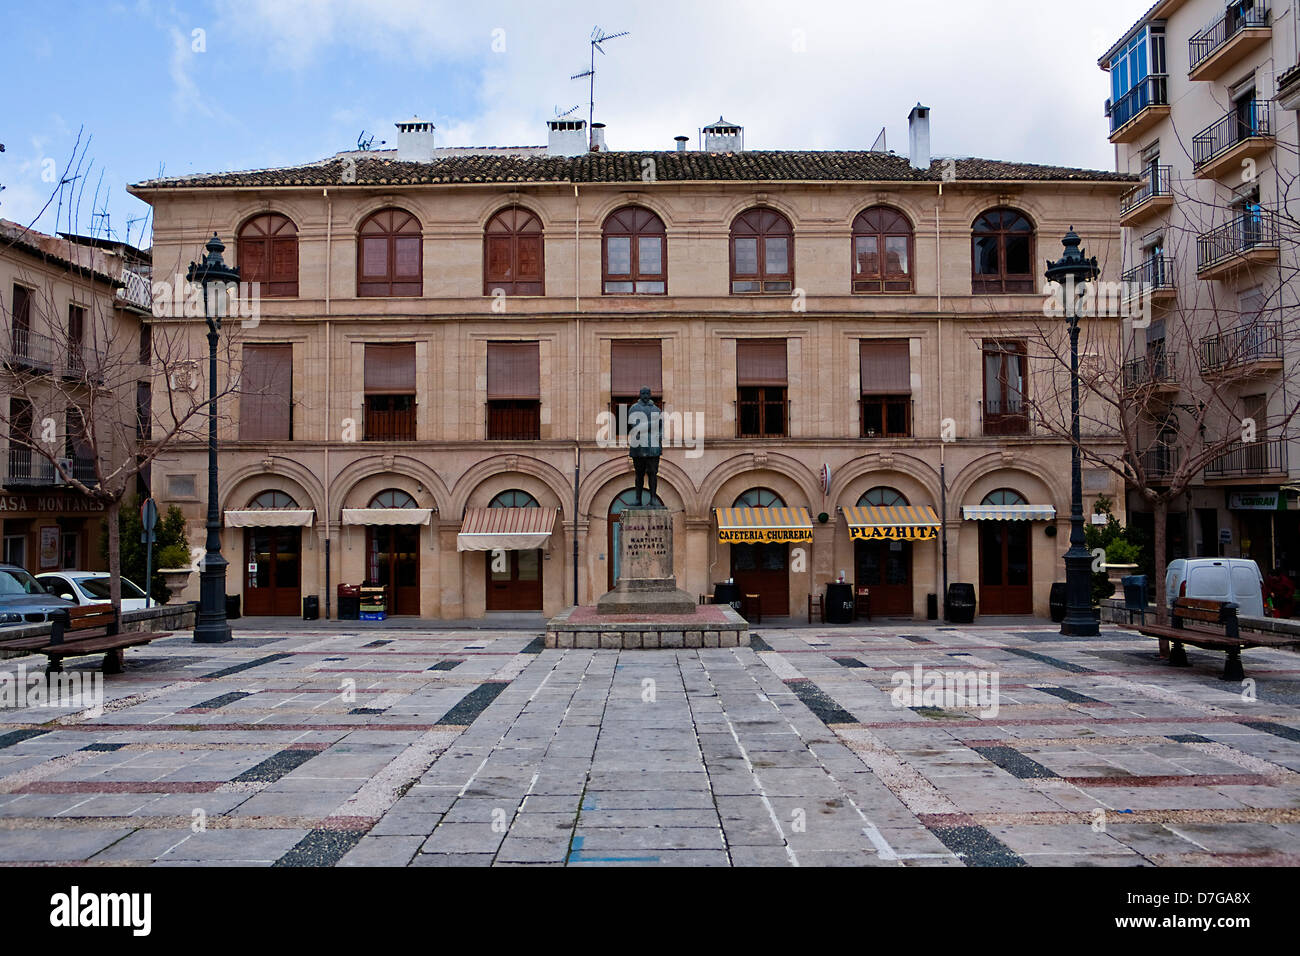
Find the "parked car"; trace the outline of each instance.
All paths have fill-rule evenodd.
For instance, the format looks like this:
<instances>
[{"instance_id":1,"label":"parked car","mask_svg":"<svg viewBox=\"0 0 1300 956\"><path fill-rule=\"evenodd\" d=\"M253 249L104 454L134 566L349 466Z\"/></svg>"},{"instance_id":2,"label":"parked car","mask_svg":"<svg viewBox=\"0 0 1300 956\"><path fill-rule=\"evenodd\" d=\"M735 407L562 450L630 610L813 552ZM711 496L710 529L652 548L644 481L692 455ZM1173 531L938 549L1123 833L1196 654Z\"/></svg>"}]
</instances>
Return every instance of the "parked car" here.
<instances>
[{"instance_id":1,"label":"parked car","mask_svg":"<svg viewBox=\"0 0 1300 956\"><path fill-rule=\"evenodd\" d=\"M1196 558L1192 559L1177 559L1168 563L1166 577L1166 601L1170 607L1177 596L1237 603L1239 615L1263 616L1263 577L1257 563L1251 559L1229 558Z\"/></svg>"},{"instance_id":2,"label":"parked car","mask_svg":"<svg viewBox=\"0 0 1300 956\"><path fill-rule=\"evenodd\" d=\"M81 605L110 603L110 575L106 572L94 572L74 570L62 570L55 572L47 572L36 575L36 579L49 593ZM121 607L123 611L142 609L146 604L146 595L140 588L124 576L121 580Z\"/></svg>"},{"instance_id":3,"label":"parked car","mask_svg":"<svg viewBox=\"0 0 1300 956\"><path fill-rule=\"evenodd\" d=\"M29 623L41 623L50 621L54 615L66 608L75 606L75 602L49 594L31 573L20 567L8 564L0 564L0 627L11 626Z\"/></svg>"}]
</instances>

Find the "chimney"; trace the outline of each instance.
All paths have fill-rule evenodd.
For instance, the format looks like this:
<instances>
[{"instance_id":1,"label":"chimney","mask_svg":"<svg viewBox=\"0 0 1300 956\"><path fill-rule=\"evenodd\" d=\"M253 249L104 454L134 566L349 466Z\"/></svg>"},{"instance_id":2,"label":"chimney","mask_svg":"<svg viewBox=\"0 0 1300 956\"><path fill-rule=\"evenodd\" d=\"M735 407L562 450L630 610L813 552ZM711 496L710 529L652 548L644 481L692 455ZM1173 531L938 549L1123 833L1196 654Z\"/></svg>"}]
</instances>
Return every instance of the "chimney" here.
<instances>
[{"instance_id":1,"label":"chimney","mask_svg":"<svg viewBox=\"0 0 1300 956\"><path fill-rule=\"evenodd\" d=\"M687 147L688 137L684 135L679 135L674 137L676 144L676 151L681 152L685 152Z\"/></svg>"},{"instance_id":2,"label":"chimney","mask_svg":"<svg viewBox=\"0 0 1300 956\"><path fill-rule=\"evenodd\" d=\"M401 161L428 162L432 161L434 153L435 126L432 122L422 121L417 116L408 121L395 124L398 130L397 159Z\"/></svg>"},{"instance_id":3,"label":"chimney","mask_svg":"<svg viewBox=\"0 0 1300 956\"><path fill-rule=\"evenodd\" d=\"M575 156L585 154L588 150L587 134L586 130L587 124L585 120L556 119L547 121L548 134L547 156Z\"/></svg>"},{"instance_id":4,"label":"chimney","mask_svg":"<svg viewBox=\"0 0 1300 956\"><path fill-rule=\"evenodd\" d=\"M604 152L608 151L605 139L605 124L597 122L592 124L591 131L591 143L590 150L593 152Z\"/></svg>"},{"instance_id":5,"label":"chimney","mask_svg":"<svg viewBox=\"0 0 1300 956\"><path fill-rule=\"evenodd\" d=\"M718 121L703 128L704 138L704 150L711 153L730 152L739 152L744 150L743 133L743 127L728 122L720 116Z\"/></svg>"},{"instance_id":6,"label":"chimney","mask_svg":"<svg viewBox=\"0 0 1300 956\"><path fill-rule=\"evenodd\" d=\"M929 108L918 103L909 114L909 151L910 165L916 169L928 171L931 165Z\"/></svg>"}]
</instances>

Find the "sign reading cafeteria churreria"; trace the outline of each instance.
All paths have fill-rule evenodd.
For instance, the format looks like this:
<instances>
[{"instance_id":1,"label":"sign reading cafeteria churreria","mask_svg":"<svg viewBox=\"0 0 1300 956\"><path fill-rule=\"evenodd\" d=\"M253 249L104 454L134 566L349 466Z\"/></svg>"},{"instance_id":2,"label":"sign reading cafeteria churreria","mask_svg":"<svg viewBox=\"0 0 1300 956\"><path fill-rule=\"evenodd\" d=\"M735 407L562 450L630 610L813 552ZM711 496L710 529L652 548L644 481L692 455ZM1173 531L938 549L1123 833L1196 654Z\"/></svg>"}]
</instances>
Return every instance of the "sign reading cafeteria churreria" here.
<instances>
[{"instance_id":1,"label":"sign reading cafeteria churreria","mask_svg":"<svg viewBox=\"0 0 1300 956\"><path fill-rule=\"evenodd\" d=\"M732 529L719 529L719 543L785 543L812 540L812 528L747 527Z\"/></svg>"},{"instance_id":2,"label":"sign reading cafeteria churreria","mask_svg":"<svg viewBox=\"0 0 1300 956\"><path fill-rule=\"evenodd\" d=\"M854 540L931 540L937 538L938 528L933 526L850 526L850 538Z\"/></svg>"}]
</instances>

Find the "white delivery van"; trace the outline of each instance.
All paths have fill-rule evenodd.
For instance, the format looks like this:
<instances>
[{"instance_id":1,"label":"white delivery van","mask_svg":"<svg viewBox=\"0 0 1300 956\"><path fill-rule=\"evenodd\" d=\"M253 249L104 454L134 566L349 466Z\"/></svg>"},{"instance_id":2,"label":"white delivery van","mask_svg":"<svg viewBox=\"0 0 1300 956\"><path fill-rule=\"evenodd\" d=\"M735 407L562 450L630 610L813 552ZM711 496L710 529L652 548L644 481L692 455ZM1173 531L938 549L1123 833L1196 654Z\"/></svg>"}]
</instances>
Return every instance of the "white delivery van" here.
<instances>
[{"instance_id":1,"label":"white delivery van","mask_svg":"<svg viewBox=\"0 0 1300 956\"><path fill-rule=\"evenodd\" d=\"M1166 600L1169 607L1178 596L1218 601L1230 601L1238 605L1238 615L1263 617L1263 577L1255 560L1236 558L1173 559L1167 566L1166 583Z\"/></svg>"}]
</instances>

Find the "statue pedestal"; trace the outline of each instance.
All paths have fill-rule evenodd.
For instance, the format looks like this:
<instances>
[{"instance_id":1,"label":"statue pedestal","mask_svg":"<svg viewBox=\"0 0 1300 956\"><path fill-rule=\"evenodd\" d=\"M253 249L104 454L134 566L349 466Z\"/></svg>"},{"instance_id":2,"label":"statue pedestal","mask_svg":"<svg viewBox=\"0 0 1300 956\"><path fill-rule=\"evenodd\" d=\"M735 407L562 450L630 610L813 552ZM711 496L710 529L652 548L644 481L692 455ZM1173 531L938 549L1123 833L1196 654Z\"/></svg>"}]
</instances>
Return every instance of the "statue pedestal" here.
<instances>
[{"instance_id":1,"label":"statue pedestal","mask_svg":"<svg viewBox=\"0 0 1300 956\"><path fill-rule=\"evenodd\" d=\"M677 588L673 569L673 529L672 514L664 508L628 508L620 514L619 567L620 572L615 589L600 597L596 610L602 614L693 614L697 605L691 594Z\"/></svg>"}]
</instances>

